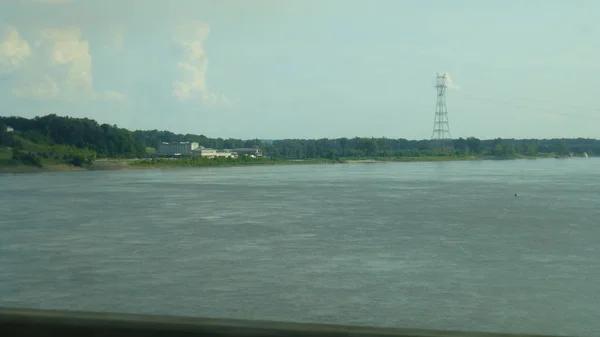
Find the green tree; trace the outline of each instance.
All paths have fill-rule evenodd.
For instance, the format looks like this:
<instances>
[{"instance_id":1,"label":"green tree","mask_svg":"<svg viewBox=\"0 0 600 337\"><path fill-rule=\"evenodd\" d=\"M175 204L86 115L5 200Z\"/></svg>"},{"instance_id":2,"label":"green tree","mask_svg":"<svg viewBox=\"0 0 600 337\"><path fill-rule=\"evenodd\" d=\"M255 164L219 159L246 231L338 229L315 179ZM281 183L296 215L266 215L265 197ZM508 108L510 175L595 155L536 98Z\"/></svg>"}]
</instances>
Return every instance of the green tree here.
<instances>
[{"instance_id":1,"label":"green tree","mask_svg":"<svg viewBox=\"0 0 600 337\"><path fill-rule=\"evenodd\" d=\"M530 141L526 146L526 150L525 150L528 155L536 155L538 152L538 146L537 142L533 141Z\"/></svg>"},{"instance_id":2,"label":"green tree","mask_svg":"<svg viewBox=\"0 0 600 337\"><path fill-rule=\"evenodd\" d=\"M92 162L91 158L89 158L83 155L79 154L74 154L76 155L72 155L70 160L69 161L70 164L76 167L81 167L86 166L91 164Z\"/></svg>"},{"instance_id":3,"label":"green tree","mask_svg":"<svg viewBox=\"0 0 600 337\"><path fill-rule=\"evenodd\" d=\"M5 124L1 123L0 124L0 145L8 146L6 145L8 142L8 136L7 127Z\"/></svg>"},{"instance_id":4,"label":"green tree","mask_svg":"<svg viewBox=\"0 0 600 337\"><path fill-rule=\"evenodd\" d=\"M340 145L341 151L341 155L345 157L348 155L348 138L342 137L344 138L340 138L338 141Z\"/></svg>"},{"instance_id":5,"label":"green tree","mask_svg":"<svg viewBox=\"0 0 600 337\"><path fill-rule=\"evenodd\" d=\"M514 146L511 144L506 144L502 146L502 155L505 156L510 157L515 155L516 154L516 150Z\"/></svg>"},{"instance_id":6,"label":"green tree","mask_svg":"<svg viewBox=\"0 0 600 337\"><path fill-rule=\"evenodd\" d=\"M327 156L327 158L334 160L339 160L340 158L338 151L335 149L331 149L333 150L329 150L329 152Z\"/></svg>"},{"instance_id":7,"label":"green tree","mask_svg":"<svg viewBox=\"0 0 600 337\"><path fill-rule=\"evenodd\" d=\"M20 150L15 147L13 147L12 159L27 165L33 165L41 168L43 165L40 157L35 154L23 151Z\"/></svg>"},{"instance_id":8,"label":"green tree","mask_svg":"<svg viewBox=\"0 0 600 337\"><path fill-rule=\"evenodd\" d=\"M482 147L482 143L480 139L473 137L468 137L466 140L466 144L470 151L477 154L481 153Z\"/></svg>"},{"instance_id":9,"label":"green tree","mask_svg":"<svg viewBox=\"0 0 600 337\"><path fill-rule=\"evenodd\" d=\"M563 140L562 140L557 144L556 148L556 152L561 155L566 155L570 152L568 144Z\"/></svg>"},{"instance_id":10,"label":"green tree","mask_svg":"<svg viewBox=\"0 0 600 337\"><path fill-rule=\"evenodd\" d=\"M502 144L496 144L492 149L492 155L496 156L500 156L504 155L504 148Z\"/></svg>"}]
</instances>

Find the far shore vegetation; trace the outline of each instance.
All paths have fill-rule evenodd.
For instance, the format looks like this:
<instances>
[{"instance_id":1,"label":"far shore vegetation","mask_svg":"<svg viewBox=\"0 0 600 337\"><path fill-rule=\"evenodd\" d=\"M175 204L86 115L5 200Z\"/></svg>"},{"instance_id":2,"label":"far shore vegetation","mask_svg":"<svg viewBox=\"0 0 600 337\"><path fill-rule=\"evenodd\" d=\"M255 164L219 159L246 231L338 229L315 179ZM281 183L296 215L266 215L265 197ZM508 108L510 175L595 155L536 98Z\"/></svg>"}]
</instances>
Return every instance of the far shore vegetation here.
<instances>
[{"instance_id":1,"label":"far shore vegetation","mask_svg":"<svg viewBox=\"0 0 600 337\"><path fill-rule=\"evenodd\" d=\"M306 164L323 164L346 163L482 160L570 157L600 155L600 139L495 139L483 140L473 137L453 139L451 148L442 149L434 142L427 140L416 140L381 138L289 139L269 141L213 138L194 134L176 134L168 131L148 130L131 131L114 125L102 124L87 118L72 118L53 115L30 119L19 117L0 117L0 172L26 172L99 169L139 169L150 168ZM161 158L156 155L156 150L161 142L197 142L204 147L218 150L258 146L265 156L256 158L241 155L237 158L205 158L201 157Z\"/></svg>"}]
</instances>

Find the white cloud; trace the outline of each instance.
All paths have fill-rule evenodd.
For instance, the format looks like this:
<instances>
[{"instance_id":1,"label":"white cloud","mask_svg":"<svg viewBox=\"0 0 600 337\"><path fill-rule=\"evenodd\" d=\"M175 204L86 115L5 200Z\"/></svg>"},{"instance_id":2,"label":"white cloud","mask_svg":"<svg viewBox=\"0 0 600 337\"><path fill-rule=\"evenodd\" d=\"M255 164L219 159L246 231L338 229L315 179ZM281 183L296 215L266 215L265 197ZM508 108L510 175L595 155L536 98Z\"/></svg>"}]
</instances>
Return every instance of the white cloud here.
<instances>
[{"instance_id":1,"label":"white cloud","mask_svg":"<svg viewBox=\"0 0 600 337\"><path fill-rule=\"evenodd\" d=\"M441 74L446 77L446 84L448 89L455 90L460 90L460 86L455 84L452 79L449 72L445 72Z\"/></svg>"},{"instance_id":2,"label":"white cloud","mask_svg":"<svg viewBox=\"0 0 600 337\"><path fill-rule=\"evenodd\" d=\"M66 66L67 70L66 77L62 83L61 89L70 94L82 94L86 95L93 94L92 57L89 51L89 43L82 39L80 28L74 28L56 29L46 29L41 31L41 37L42 45L46 45L51 47L49 59L51 65L55 66Z\"/></svg>"},{"instance_id":3,"label":"white cloud","mask_svg":"<svg viewBox=\"0 0 600 337\"><path fill-rule=\"evenodd\" d=\"M173 87L172 92L173 96L182 101L198 97L204 105L209 105L221 104L230 105L231 101L222 94L220 95L210 92L207 86L206 75L208 62L204 48L204 44L210 32L210 28L207 23L200 21L192 21L184 25L178 27L173 38L175 42L181 46L185 51L184 59L177 64L181 74L181 78L173 83Z\"/></svg>"},{"instance_id":4,"label":"white cloud","mask_svg":"<svg viewBox=\"0 0 600 337\"><path fill-rule=\"evenodd\" d=\"M14 88L12 92L14 96L21 98L27 98L42 99L52 97L56 97L60 94L60 89L58 84L52 77L45 75L43 77L39 78L35 81L26 81L22 86Z\"/></svg>"},{"instance_id":5,"label":"white cloud","mask_svg":"<svg viewBox=\"0 0 600 337\"><path fill-rule=\"evenodd\" d=\"M95 93L94 97L95 99L113 101L123 101L127 98L124 95L118 92L114 91L103 91L105 92L101 92Z\"/></svg>"},{"instance_id":6,"label":"white cloud","mask_svg":"<svg viewBox=\"0 0 600 337\"><path fill-rule=\"evenodd\" d=\"M20 54L14 51L12 55L32 55L33 60L29 60L22 68L21 84L12 90L14 95L21 98L48 99L82 99L123 100L123 95L115 92L97 92L93 86L92 56L89 50L89 42L83 39L81 30L75 26L66 28L60 28L44 29L40 31L39 39L35 44L35 48L29 48L26 54L25 47L18 48L14 47L6 50L21 50ZM15 30L9 34L15 42L18 32ZM19 44L13 42L13 45L29 46L25 40Z\"/></svg>"},{"instance_id":7,"label":"white cloud","mask_svg":"<svg viewBox=\"0 0 600 337\"><path fill-rule=\"evenodd\" d=\"M31 56L31 48L28 42L20 37L20 35L14 26L6 25L4 28L2 39L0 42L0 71L14 71L19 69L24 61Z\"/></svg>"}]
</instances>

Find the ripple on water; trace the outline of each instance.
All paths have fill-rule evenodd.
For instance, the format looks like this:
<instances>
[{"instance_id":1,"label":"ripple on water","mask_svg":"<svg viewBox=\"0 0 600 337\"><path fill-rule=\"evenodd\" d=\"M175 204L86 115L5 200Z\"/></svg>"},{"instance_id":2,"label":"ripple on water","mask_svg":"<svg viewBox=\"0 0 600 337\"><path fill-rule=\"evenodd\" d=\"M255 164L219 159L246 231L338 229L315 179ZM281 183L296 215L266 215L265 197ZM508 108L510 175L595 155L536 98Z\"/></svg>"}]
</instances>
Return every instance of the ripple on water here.
<instances>
[{"instance_id":1,"label":"ripple on water","mask_svg":"<svg viewBox=\"0 0 600 337\"><path fill-rule=\"evenodd\" d=\"M92 310L111 310L241 318L291 320L439 328L459 330L487 330L592 336L600 335L600 308L594 295L600 292L600 271L593 266L599 261L600 176L597 159L585 161L529 161L300 166L257 167L226 169L145 171L139 172L90 172L75 174L0 176L0 267L0 305Z\"/></svg>"}]
</instances>

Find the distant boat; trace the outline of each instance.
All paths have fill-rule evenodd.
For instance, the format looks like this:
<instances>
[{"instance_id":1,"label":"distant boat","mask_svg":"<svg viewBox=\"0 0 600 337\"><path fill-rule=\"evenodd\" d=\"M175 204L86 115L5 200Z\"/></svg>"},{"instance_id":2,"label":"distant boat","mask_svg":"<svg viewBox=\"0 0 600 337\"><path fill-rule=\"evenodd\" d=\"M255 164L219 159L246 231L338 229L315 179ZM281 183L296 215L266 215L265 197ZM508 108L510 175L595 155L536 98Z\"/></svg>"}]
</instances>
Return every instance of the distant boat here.
<instances>
[{"instance_id":1,"label":"distant boat","mask_svg":"<svg viewBox=\"0 0 600 337\"><path fill-rule=\"evenodd\" d=\"M585 151L583 154L584 159L585 158L589 158L587 153Z\"/></svg>"}]
</instances>

